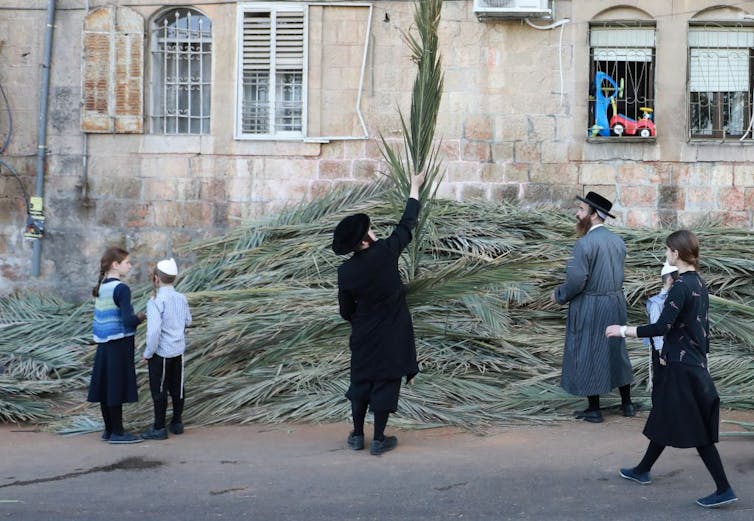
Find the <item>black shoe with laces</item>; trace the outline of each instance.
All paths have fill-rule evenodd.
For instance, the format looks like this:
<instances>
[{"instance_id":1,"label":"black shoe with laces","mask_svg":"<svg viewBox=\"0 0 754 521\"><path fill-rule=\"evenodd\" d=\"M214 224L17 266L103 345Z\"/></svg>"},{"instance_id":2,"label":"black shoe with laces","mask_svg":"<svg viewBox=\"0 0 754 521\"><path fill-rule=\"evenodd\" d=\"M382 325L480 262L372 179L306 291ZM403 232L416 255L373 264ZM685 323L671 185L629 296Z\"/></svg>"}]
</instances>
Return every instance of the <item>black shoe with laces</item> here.
<instances>
[{"instance_id":1,"label":"black shoe with laces","mask_svg":"<svg viewBox=\"0 0 754 521\"><path fill-rule=\"evenodd\" d=\"M372 440L370 448L370 454L378 456L393 449L397 446L397 437L393 436L385 436L383 440Z\"/></svg>"},{"instance_id":2,"label":"black shoe with laces","mask_svg":"<svg viewBox=\"0 0 754 521\"><path fill-rule=\"evenodd\" d=\"M599 409L595 410L587 410L577 414L575 418L592 423L599 423L603 422L603 417L601 412Z\"/></svg>"},{"instance_id":3,"label":"black shoe with laces","mask_svg":"<svg viewBox=\"0 0 754 521\"><path fill-rule=\"evenodd\" d=\"M141 437L146 440L165 440L168 438L167 431L164 427L160 429L151 428L141 434Z\"/></svg>"},{"instance_id":4,"label":"black shoe with laces","mask_svg":"<svg viewBox=\"0 0 754 521\"><path fill-rule=\"evenodd\" d=\"M364 450L364 438L363 434L357 435L353 432L351 432L348 437L347 441L348 447L352 450Z\"/></svg>"}]
</instances>

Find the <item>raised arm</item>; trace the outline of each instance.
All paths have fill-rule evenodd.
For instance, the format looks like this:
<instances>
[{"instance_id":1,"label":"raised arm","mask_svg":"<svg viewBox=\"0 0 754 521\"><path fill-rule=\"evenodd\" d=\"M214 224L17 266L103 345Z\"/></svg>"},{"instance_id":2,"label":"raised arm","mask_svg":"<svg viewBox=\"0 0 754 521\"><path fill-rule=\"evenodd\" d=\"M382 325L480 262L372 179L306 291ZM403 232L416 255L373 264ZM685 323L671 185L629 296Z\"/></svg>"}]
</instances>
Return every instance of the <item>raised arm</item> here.
<instances>
[{"instance_id":1,"label":"raised arm","mask_svg":"<svg viewBox=\"0 0 754 521\"><path fill-rule=\"evenodd\" d=\"M419 174L412 177L409 196L402 216L398 224L391 234L385 241L385 243L393 254L397 257L412 240L412 235L411 231L416 225L418 221L418 214L420 209L419 196L419 192L425 178L425 174Z\"/></svg>"}]
</instances>

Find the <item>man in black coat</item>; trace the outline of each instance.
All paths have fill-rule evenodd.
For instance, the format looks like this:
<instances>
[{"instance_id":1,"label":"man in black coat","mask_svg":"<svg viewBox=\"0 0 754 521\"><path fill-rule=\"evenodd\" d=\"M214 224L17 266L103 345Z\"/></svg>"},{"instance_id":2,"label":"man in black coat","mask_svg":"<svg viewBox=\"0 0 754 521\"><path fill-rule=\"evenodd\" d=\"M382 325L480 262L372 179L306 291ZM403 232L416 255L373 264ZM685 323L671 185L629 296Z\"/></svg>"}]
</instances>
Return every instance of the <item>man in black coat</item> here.
<instances>
[{"instance_id":1,"label":"man in black coat","mask_svg":"<svg viewBox=\"0 0 754 521\"><path fill-rule=\"evenodd\" d=\"M348 446L354 450L364 449L364 422L368 406L374 414L374 434L370 449L371 454L378 455L393 449L397 444L396 436L385 436L384 432L390 412L396 412L402 376L406 376L407 382L418 373L413 327L398 267L399 256L412 239L411 230L416 226L420 205L418 199L419 189L424 180L423 174L411 178L410 195L400 221L388 238L377 240L370 226L370 218L365 214L357 214L344 218L335 229L332 247L336 255L355 253L338 268L338 295L340 316L351 323L350 349L351 353L350 384L346 396L351 401L354 429L348 438Z\"/></svg>"}]
</instances>

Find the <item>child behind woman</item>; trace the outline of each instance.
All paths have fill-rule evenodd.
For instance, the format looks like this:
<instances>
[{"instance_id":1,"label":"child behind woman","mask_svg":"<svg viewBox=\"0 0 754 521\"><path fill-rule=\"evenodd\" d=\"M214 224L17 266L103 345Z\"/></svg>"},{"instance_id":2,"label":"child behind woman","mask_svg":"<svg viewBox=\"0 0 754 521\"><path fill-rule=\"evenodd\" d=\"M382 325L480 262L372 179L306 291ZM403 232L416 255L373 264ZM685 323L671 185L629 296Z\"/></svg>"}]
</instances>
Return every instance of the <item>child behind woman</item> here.
<instances>
[{"instance_id":1,"label":"child behind woman","mask_svg":"<svg viewBox=\"0 0 754 521\"><path fill-rule=\"evenodd\" d=\"M154 422L153 427L141 434L144 439L162 440L167 438L166 420L167 396L170 395L173 408L169 430L174 434L183 434L182 414L184 403L184 373L183 356L185 349L184 329L190 325L192 320L186 297L174 289L173 284L178 273L176 262L171 258L157 263L152 279L155 293L147 304L147 336L144 357L148 362L150 389L154 406Z\"/></svg>"},{"instance_id":2,"label":"child behind woman","mask_svg":"<svg viewBox=\"0 0 754 521\"><path fill-rule=\"evenodd\" d=\"M99 280L92 293L95 298L93 326L93 339L98 344L94 362L87 400L91 402L99 402L105 427L101 439L112 444L137 443L143 441L139 436L124 431L122 416L122 403L136 403L138 399L134 358L135 346L134 337L137 327L146 317L144 312L134 313L132 305L130 287L121 281L131 269L131 265L128 252L118 247L109 247L101 257Z\"/></svg>"}]
</instances>

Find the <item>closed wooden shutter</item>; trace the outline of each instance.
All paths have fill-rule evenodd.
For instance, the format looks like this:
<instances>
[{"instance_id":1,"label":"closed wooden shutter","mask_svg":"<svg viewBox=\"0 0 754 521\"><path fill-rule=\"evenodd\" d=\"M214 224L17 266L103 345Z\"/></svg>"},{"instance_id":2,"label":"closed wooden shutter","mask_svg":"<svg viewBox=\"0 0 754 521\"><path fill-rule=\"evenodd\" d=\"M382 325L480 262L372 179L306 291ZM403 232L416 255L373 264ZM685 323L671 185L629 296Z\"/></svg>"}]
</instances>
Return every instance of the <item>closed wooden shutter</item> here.
<instances>
[{"instance_id":1,"label":"closed wooden shutter","mask_svg":"<svg viewBox=\"0 0 754 521\"><path fill-rule=\"evenodd\" d=\"M81 131L93 133L142 133L143 129L144 20L138 13L128 8L101 7L93 10L85 17L83 35L82 102Z\"/></svg>"}]
</instances>

